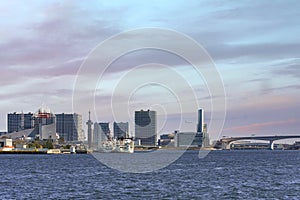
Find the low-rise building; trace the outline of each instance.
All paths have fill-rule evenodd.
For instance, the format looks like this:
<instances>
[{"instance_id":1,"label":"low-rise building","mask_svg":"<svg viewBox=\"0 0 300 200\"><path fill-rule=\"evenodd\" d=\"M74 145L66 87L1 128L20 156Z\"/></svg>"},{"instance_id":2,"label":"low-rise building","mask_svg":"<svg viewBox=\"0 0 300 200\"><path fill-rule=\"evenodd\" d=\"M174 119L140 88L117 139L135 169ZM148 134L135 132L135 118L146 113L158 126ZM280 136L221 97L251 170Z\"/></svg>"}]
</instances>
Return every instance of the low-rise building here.
<instances>
[{"instance_id":1,"label":"low-rise building","mask_svg":"<svg viewBox=\"0 0 300 200\"><path fill-rule=\"evenodd\" d=\"M163 146L174 147L174 139L175 133L170 133L172 134L164 134L160 135L160 140L159 138L158 144L159 146Z\"/></svg>"},{"instance_id":2,"label":"low-rise building","mask_svg":"<svg viewBox=\"0 0 300 200\"><path fill-rule=\"evenodd\" d=\"M6 138L4 139L0 139L0 150L3 151L9 151L13 149L14 148L12 143L12 139L8 139Z\"/></svg>"},{"instance_id":3,"label":"low-rise building","mask_svg":"<svg viewBox=\"0 0 300 200\"><path fill-rule=\"evenodd\" d=\"M180 132L176 134L175 135L175 147L202 147L203 139L203 133L191 132Z\"/></svg>"},{"instance_id":4,"label":"low-rise building","mask_svg":"<svg viewBox=\"0 0 300 200\"><path fill-rule=\"evenodd\" d=\"M8 133L5 131L1 131L0 134L0 136L6 135Z\"/></svg>"}]
</instances>

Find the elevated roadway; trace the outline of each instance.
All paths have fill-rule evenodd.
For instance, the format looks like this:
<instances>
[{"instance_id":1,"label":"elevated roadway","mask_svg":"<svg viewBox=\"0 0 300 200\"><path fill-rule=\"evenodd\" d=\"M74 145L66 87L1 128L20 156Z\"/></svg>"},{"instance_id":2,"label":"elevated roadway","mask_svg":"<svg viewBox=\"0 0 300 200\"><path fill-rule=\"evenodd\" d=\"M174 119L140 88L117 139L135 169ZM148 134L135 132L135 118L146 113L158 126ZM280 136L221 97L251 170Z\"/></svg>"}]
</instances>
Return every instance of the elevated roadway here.
<instances>
[{"instance_id":1,"label":"elevated roadway","mask_svg":"<svg viewBox=\"0 0 300 200\"><path fill-rule=\"evenodd\" d=\"M222 149L230 149L230 146L232 142L242 140L256 140L269 141L269 149L273 150L274 148L274 141L285 139L300 138L300 135L277 135L273 136L257 136L239 137L225 137L220 140L222 143Z\"/></svg>"}]
</instances>

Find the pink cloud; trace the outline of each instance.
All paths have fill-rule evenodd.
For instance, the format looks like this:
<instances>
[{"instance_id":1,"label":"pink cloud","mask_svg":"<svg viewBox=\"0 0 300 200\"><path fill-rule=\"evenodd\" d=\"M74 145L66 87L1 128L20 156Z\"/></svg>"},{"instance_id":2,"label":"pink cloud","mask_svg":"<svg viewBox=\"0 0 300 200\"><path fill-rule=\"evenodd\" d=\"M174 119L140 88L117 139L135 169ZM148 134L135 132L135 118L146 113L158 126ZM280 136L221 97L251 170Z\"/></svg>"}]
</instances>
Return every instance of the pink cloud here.
<instances>
[{"instance_id":1,"label":"pink cloud","mask_svg":"<svg viewBox=\"0 0 300 200\"><path fill-rule=\"evenodd\" d=\"M274 121L258 123L255 123L241 126L237 126L224 129L224 131L228 131L237 132L243 134L255 133L262 130L267 128L268 129L272 129L272 127L277 126L277 127L280 126L288 125L292 124L299 123L299 120L295 119L287 119L289 120Z\"/></svg>"}]
</instances>

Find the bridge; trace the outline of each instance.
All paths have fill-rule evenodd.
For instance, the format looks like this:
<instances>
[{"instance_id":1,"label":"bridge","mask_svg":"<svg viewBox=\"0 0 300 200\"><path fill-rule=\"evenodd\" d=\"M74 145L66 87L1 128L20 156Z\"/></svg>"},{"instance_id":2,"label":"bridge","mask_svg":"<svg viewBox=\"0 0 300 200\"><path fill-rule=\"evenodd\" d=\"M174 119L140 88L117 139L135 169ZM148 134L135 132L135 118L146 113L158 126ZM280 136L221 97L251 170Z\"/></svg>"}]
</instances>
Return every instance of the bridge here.
<instances>
[{"instance_id":1,"label":"bridge","mask_svg":"<svg viewBox=\"0 0 300 200\"><path fill-rule=\"evenodd\" d=\"M240 140L258 140L269 141L269 149L272 150L274 149L274 141L279 140L285 139L289 139L294 138L292 139L300 138L300 135L282 135L280 136L277 135L273 136L258 136L240 137L229 137L227 138L225 137L220 140L222 143L222 149L230 149L230 146L232 142Z\"/></svg>"}]
</instances>

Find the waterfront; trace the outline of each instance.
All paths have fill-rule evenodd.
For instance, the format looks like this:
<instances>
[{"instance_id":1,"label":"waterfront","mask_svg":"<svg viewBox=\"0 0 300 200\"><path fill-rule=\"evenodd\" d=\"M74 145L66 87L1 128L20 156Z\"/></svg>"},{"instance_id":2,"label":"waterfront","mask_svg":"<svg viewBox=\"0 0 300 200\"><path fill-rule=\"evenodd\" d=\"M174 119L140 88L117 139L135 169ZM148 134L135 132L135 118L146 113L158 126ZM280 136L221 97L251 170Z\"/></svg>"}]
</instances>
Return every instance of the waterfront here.
<instances>
[{"instance_id":1,"label":"waterfront","mask_svg":"<svg viewBox=\"0 0 300 200\"><path fill-rule=\"evenodd\" d=\"M298 199L300 195L300 177L299 173L300 151L261 151L213 151L203 159L198 159L198 151L188 151L179 159L167 167L157 171L143 174L124 173L109 168L99 162L91 154L78 155L0 155L1 162L0 166L1 176L0 184L1 188L0 194L2 199L118 199Z\"/></svg>"}]
</instances>

